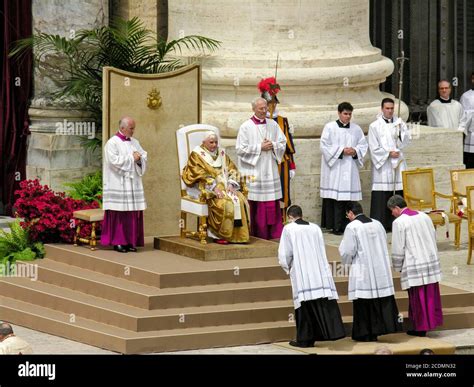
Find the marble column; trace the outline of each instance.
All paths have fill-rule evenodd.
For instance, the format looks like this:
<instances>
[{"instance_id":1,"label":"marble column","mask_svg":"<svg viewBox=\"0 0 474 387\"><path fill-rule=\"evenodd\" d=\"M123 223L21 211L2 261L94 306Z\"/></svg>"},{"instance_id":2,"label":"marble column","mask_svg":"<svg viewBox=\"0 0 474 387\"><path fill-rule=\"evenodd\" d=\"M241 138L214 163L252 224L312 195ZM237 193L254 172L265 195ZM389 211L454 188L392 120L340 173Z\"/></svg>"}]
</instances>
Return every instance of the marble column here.
<instances>
[{"instance_id":1,"label":"marble column","mask_svg":"<svg viewBox=\"0 0 474 387\"><path fill-rule=\"evenodd\" d=\"M354 119L366 130L380 110L380 101L385 95L379 91L379 85L395 70L393 61L382 56L380 49L373 47L369 38L369 0L343 0L330 2L323 0L228 0L224 2L217 0L203 0L196 2L181 0L169 0L169 39L175 39L181 36L196 34L220 40L223 44L216 53L208 57L199 58L203 65L203 121L221 128L223 136L234 137L239 126L250 114L250 101L259 95L256 86L261 78L274 75L277 52L279 56L278 80L282 88L280 96L280 109L294 127L296 137L318 137L325 123L336 117L336 108L339 102L348 101L355 105ZM403 103L402 116L408 116L408 110Z\"/></svg>"},{"instance_id":2,"label":"marble column","mask_svg":"<svg viewBox=\"0 0 474 387\"><path fill-rule=\"evenodd\" d=\"M57 77L51 64L58 64L60 59L53 55L47 55L44 61L35 68L34 77L34 95L29 112L31 123L30 127L31 135L29 139L27 162L27 179L39 177L42 184L47 184L56 190L63 190L62 184L80 178L84 175L100 168L101 163L98 155L86 151L80 142L81 134L91 135L94 130L99 130L99 123L94 121L87 111L81 110L69 101L52 99L51 94L58 90ZM57 1L53 0L33 0L32 6L33 18L33 29L35 33L41 32L69 37L81 29L91 29L108 23L108 0L91 0L80 2L72 0Z\"/></svg>"}]
</instances>

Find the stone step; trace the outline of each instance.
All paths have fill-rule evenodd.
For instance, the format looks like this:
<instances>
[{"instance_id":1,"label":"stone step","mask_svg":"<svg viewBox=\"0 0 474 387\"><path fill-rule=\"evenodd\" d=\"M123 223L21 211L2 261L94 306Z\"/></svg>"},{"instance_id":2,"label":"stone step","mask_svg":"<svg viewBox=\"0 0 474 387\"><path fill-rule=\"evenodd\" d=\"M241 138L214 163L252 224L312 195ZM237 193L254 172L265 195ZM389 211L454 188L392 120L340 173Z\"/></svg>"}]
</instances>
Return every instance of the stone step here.
<instances>
[{"instance_id":1,"label":"stone step","mask_svg":"<svg viewBox=\"0 0 474 387\"><path fill-rule=\"evenodd\" d=\"M147 285L143 285L124 279L61 263L48 259L38 261L38 277L40 281L56 285L136 307L148 309L190 306L193 299L200 305L206 305L214 302L212 297L203 300L204 292L228 292L233 289L253 289L257 287L266 288L274 283L280 290L282 283L287 290L283 297L289 296L291 284L287 276L282 280L239 282L197 286L185 286L161 289ZM335 277L336 290L340 296L347 294L348 284L348 279L343 277ZM177 300L178 304L160 303L160 296L168 295L170 298L172 294L181 295L183 303ZM251 298L241 302L255 302L257 294L253 294ZM401 290L399 280L395 280L394 283L396 291ZM278 298L280 293L276 292L273 296ZM186 296L189 301L183 301Z\"/></svg>"},{"instance_id":2,"label":"stone step","mask_svg":"<svg viewBox=\"0 0 474 387\"><path fill-rule=\"evenodd\" d=\"M0 314L4 320L9 321L15 324L113 351L125 353L161 352L231 346L258 344L285 341L294 338L295 330L293 321L281 321L254 323L213 326L142 332L135 332L80 317L76 317L72 322L70 314L47 308L7 297L0 296ZM467 328L474 328L474 306L444 308L444 324L439 330ZM345 324L346 332L350 335L351 319L348 315L343 318Z\"/></svg>"},{"instance_id":3,"label":"stone step","mask_svg":"<svg viewBox=\"0 0 474 387\"><path fill-rule=\"evenodd\" d=\"M119 254L111 250L101 250L91 251L85 247L81 246L75 248L70 245L58 244L50 245L46 244L46 257L51 260L119 278L145 285L162 288L244 282L283 279L287 279L286 275L279 265L276 257L252 259L245 259L211 262L204 262L162 251L154 250L151 244L147 244L144 250L140 249L138 253Z\"/></svg>"},{"instance_id":4,"label":"stone step","mask_svg":"<svg viewBox=\"0 0 474 387\"><path fill-rule=\"evenodd\" d=\"M202 306L173 307L166 309L148 310L134 307L58 286L22 278L0 279L0 293L16 299L96 321L134 331L140 331L170 329L179 329L185 327L212 326L271 321L287 321L294 318L293 304L290 298L278 300L232 303L224 303ZM474 302L474 294L465 292L452 288L441 286L444 308L471 306ZM352 317L352 302L348 300L346 296L341 296L338 302L341 314L346 317ZM408 311L408 300L407 292L396 292L397 304L400 311Z\"/></svg>"},{"instance_id":5,"label":"stone step","mask_svg":"<svg viewBox=\"0 0 474 387\"><path fill-rule=\"evenodd\" d=\"M120 296L122 300L117 297L114 301L147 309L157 309L178 308L209 305L230 304L283 300L291 300L291 286L289 280L256 281L244 283L199 286L164 289L157 289L152 293L143 294L136 290L127 289L123 286L119 292L117 286L107 288L107 297L102 297L101 290L108 286L97 282L87 282L86 277L76 281L79 286L74 289L86 293L103 298ZM55 286L59 284L58 289L67 289L74 286L61 287L65 284L60 282L53 285L40 281L32 281L26 278L0 278L0 294L17 296L17 292L24 287L33 288L43 285ZM67 285L74 285L72 277L68 277L72 281ZM133 304L133 300L138 300L137 304Z\"/></svg>"},{"instance_id":6,"label":"stone step","mask_svg":"<svg viewBox=\"0 0 474 387\"><path fill-rule=\"evenodd\" d=\"M281 321L247 324L239 324L142 332L135 332L78 317L72 323L69 314L21 301L2 296L0 296L0 314L3 319L15 324L102 348L126 354L137 353L160 352L194 349L270 343L288 340L294 336L294 323Z\"/></svg>"}]
</instances>

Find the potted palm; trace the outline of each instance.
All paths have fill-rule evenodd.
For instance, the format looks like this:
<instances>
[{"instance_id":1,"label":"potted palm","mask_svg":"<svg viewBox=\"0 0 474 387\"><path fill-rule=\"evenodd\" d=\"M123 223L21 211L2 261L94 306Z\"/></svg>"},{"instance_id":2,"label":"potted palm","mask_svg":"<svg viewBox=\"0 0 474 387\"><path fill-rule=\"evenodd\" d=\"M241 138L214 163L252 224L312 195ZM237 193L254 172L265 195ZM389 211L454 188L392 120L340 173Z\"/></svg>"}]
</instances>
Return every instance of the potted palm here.
<instances>
[{"instance_id":1,"label":"potted palm","mask_svg":"<svg viewBox=\"0 0 474 387\"><path fill-rule=\"evenodd\" d=\"M130 20L117 19L108 26L88 30L84 29L76 32L74 36L68 39L57 35L40 33L18 41L9 55L21 57L27 50L33 48L36 66L41 62L47 61L57 81L61 86L51 97L58 99L66 99L91 113L92 118L100 125L97 133L101 133L100 126L102 114L102 67L111 66L132 72L141 73L160 73L173 71L187 64L177 56L184 48L196 51L201 55L215 51L220 45L219 41L201 36L191 35L174 40L168 41L156 36L154 32L146 28L141 20L136 17ZM84 138L83 145L92 151L101 145L100 138ZM60 61L48 61L48 57L59 57Z\"/></svg>"}]
</instances>

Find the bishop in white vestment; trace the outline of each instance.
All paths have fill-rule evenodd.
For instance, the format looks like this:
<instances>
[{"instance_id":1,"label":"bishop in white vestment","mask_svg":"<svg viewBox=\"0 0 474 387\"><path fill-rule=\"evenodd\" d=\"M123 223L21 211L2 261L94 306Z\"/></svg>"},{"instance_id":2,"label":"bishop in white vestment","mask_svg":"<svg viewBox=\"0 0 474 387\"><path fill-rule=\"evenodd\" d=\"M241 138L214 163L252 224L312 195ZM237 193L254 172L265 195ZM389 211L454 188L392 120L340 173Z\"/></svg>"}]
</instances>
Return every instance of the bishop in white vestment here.
<instances>
[{"instance_id":1,"label":"bishop in white vestment","mask_svg":"<svg viewBox=\"0 0 474 387\"><path fill-rule=\"evenodd\" d=\"M405 201L401 196L396 195L388 200L388 205L396 219L393 224L392 241L392 258L394 270L401 272L401 288L408 291L409 301L409 316L413 329L407 332L409 335L420 336L425 336L427 330L432 330L443 324L443 317L439 284L441 277L441 271L436 242L436 232L430 217L424 213L409 209Z\"/></svg>"},{"instance_id":2,"label":"bishop in white vestment","mask_svg":"<svg viewBox=\"0 0 474 387\"><path fill-rule=\"evenodd\" d=\"M362 194L359 170L363 165L368 146L362 129L356 124L350 122L353 109L351 104L344 102L338 106L339 119L325 125L321 136L320 147L322 155L320 185L320 195L323 199L322 208L322 218L321 227L328 229L332 229L334 234L341 235L347 223L345 216L345 207L348 202L362 200Z\"/></svg>"},{"instance_id":3,"label":"bishop in white vestment","mask_svg":"<svg viewBox=\"0 0 474 387\"><path fill-rule=\"evenodd\" d=\"M340 312L337 303L338 295L333 278L331 269L326 256L325 246L321 229L315 224L307 222L302 219L302 210L298 205L293 205L288 208L287 215L290 222L284 227L280 241L278 253L280 265L286 273L290 275L295 313L297 336L295 341L290 341L291 345L301 347L312 347L315 341L334 340L345 337L345 333Z\"/></svg>"},{"instance_id":4,"label":"bishop in white vestment","mask_svg":"<svg viewBox=\"0 0 474 387\"><path fill-rule=\"evenodd\" d=\"M402 329L399 319L399 314L394 295L395 291L393 283L390 258L387 247L387 238L384 228L381 223L374 219L369 218L363 214L362 206L356 202L351 202L347 207L347 215L350 221L345 230L343 239L340 244L339 251L344 265L350 265L348 299L353 301L353 316L352 339L358 341L377 341L377 336L393 333Z\"/></svg>"},{"instance_id":5,"label":"bishop in white vestment","mask_svg":"<svg viewBox=\"0 0 474 387\"><path fill-rule=\"evenodd\" d=\"M104 149L103 172L103 207L105 211L104 220L102 225L101 244L106 245L113 245L115 250L122 253L130 251L137 251L136 246L144 246L144 231L143 212L146 208L142 178L146 170L147 160L147 153L133 136L135 127L135 122L132 118L126 117L120 120L119 131L107 141Z\"/></svg>"},{"instance_id":6,"label":"bishop in white vestment","mask_svg":"<svg viewBox=\"0 0 474 387\"><path fill-rule=\"evenodd\" d=\"M463 131L465 135L464 138L464 163L467 169L474 168L474 72L471 76L472 85L472 89L467 91L461 96L460 101L464 111L463 115L460 122L459 129Z\"/></svg>"},{"instance_id":7,"label":"bishop in white vestment","mask_svg":"<svg viewBox=\"0 0 474 387\"><path fill-rule=\"evenodd\" d=\"M438 81L438 89L439 97L430 103L427 109L428 126L434 127L458 129L463 113L463 107L459 102L451 98L451 85L449 81L445 80Z\"/></svg>"},{"instance_id":8,"label":"bishop in white vestment","mask_svg":"<svg viewBox=\"0 0 474 387\"><path fill-rule=\"evenodd\" d=\"M381 222L387 232L391 231L392 225L394 218L391 213L387 208L387 201L395 193L403 195L402 176L402 171L406 170L407 166L405 160L403 150L409 145L410 139L410 135L407 127L401 118L394 116L394 101L390 98L384 98L381 103L382 115L369 125L368 142L372 164L372 185L370 217Z\"/></svg>"},{"instance_id":9,"label":"bishop in white vestment","mask_svg":"<svg viewBox=\"0 0 474 387\"><path fill-rule=\"evenodd\" d=\"M248 120L242 124L237 135L236 148L238 159L238 168L241 174L247 178L248 184L248 198L251 215L251 235L264 239L278 239L281 235L283 226L279 201L282 197L282 192L278 167L282 160L286 147L286 138L278 125L274 120L266 118L267 108L267 101L260 97L251 103L255 114Z\"/></svg>"}]
</instances>

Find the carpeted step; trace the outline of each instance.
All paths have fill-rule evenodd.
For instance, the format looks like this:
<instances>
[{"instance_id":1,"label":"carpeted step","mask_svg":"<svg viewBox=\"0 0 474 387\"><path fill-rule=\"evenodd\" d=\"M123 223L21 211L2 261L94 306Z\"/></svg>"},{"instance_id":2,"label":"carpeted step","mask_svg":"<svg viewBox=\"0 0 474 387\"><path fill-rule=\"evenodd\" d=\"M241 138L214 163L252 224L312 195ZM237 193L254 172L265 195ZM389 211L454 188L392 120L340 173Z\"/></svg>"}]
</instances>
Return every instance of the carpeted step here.
<instances>
[{"instance_id":1,"label":"carpeted step","mask_svg":"<svg viewBox=\"0 0 474 387\"><path fill-rule=\"evenodd\" d=\"M164 352L171 351L268 343L287 340L293 337L295 329L292 322L272 322L205 327L143 332L134 332L78 317L71 323L69 314L56 311L36 305L0 296L0 314L2 318L15 324L113 351L124 353Z\"/></svg>"}]
</instances>

